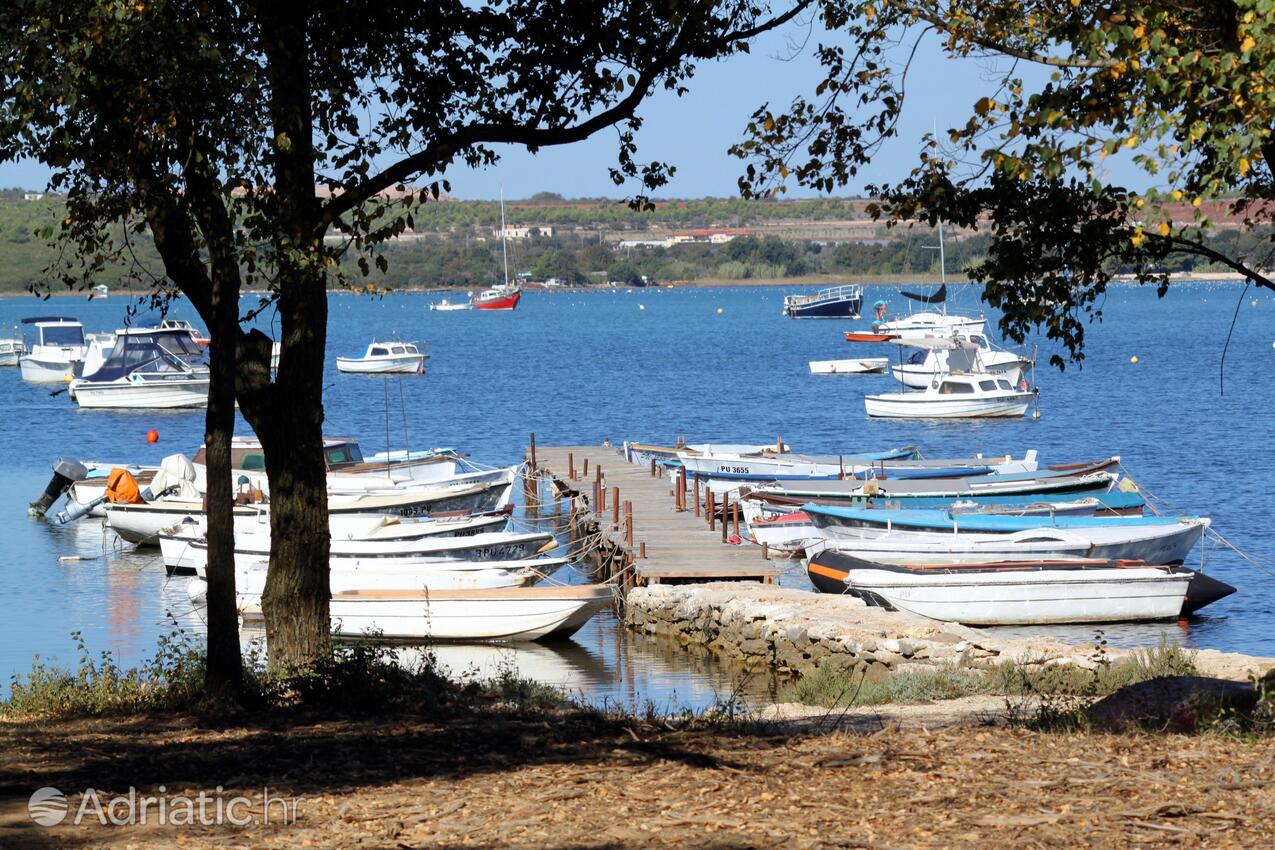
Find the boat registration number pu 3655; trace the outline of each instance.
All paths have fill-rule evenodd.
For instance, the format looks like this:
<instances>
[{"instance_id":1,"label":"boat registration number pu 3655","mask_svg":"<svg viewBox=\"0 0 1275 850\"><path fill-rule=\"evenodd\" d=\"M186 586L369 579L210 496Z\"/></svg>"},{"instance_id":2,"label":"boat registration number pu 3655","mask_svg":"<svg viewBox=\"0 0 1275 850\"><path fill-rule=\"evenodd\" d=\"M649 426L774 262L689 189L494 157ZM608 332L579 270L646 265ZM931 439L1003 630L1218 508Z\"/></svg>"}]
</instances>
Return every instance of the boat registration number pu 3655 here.
<instances>
[{"instance_id":1,"label":"boat registration number pu 3655","mask_svg":"<svg viewBox=\"0 0 1275 850\"><path fill-rule=\"evenodd\" d=\"M740 474L749 474L749 468L745 466L741 466L719 465L718 470L717 471L721 473Z\"/></svg>"}]
</instances>

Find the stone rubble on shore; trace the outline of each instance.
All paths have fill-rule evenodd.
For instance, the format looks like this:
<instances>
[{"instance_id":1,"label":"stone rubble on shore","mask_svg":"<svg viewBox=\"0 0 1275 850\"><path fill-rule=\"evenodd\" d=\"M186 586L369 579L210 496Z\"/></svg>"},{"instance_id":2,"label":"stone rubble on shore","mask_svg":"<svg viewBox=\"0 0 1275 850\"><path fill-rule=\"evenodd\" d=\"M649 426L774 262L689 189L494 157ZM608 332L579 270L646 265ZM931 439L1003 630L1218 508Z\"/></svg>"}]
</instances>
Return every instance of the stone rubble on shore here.
<instances>
[{"instance_id":1,"label":"stone rubble on shore","mask_svg":"<svg viewBox=\"0 0 1275 850\"><path fill-rule=\"evenodd\" d=\"M652 585L631 590L626 599L625 620L628 627L647 634L671 638L688 647L697 647L750 669L771 668L782 675L806 675L821 664L871 677L918 667L949 666L1010 660L1020 664L1068 664L1092 668L1096 663L1092 648L1047 640L1013 640L996 637L984 631L869 606L858 599L766 585L735 583ZM1240 680L1275 667L1275 660L1207 650L1197 653L1197 666L1215 676ZM1109 648L1104 653L1114 661L1128 651Z\"/></svg>"}]
</instances>

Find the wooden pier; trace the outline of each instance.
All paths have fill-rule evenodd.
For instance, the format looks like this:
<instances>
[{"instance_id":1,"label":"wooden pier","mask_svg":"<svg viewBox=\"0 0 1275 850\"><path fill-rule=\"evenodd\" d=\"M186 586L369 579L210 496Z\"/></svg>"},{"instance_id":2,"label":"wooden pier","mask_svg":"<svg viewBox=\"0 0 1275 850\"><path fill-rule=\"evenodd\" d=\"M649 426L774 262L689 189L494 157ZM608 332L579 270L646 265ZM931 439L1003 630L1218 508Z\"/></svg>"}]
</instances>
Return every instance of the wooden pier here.
<instances>
[{"instance_id":1,"label":"wooden pier","mask_svg":"<svg viewBox=\"0 0 1275 850\"><path fill-rule=\"evenodd\" d=\"M569 512L572 535L596 541L603 572L626 588L646 584L718 581L746 581L773 583L779 572L761 548L739 540L741 521L737 508L723 511L703 489L697 493L702 501L696 505L694 486L683 492L654 469L629 463L615 448L607 446L535 446L534 434L526 456L529 467L527 494L529 504L537 498L539 510Z\"/></svg>"}]
</instances>

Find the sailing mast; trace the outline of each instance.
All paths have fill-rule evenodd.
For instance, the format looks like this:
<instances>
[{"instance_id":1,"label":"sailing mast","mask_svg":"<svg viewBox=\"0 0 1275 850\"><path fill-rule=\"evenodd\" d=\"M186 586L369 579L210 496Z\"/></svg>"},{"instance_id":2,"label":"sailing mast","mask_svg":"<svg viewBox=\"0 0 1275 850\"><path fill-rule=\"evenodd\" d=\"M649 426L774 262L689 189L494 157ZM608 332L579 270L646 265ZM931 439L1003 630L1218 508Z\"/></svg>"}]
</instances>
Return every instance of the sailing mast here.
<instances>
[{"instance_id":1,"label":"sailing mast","mask_svg":"<svg viewBox=\"0 0 1275 850\"><path fill-rule=\"evenodd\" d=\"M505 216L505 209L503 199L503 185L501 185L500 190L501 224L502 249L503 265L503 276L502 287L508 288L509 284L508 271L507 244L507 236Z\"/></svg>"},{"instance_id":2,"label":"sailing mast","mask_svg":"<svg viewBox=\"0 0 1275 850\"><path fill-rule=\"evenodd\" d=\"M942 219L938 221L938 236L939 244L941 287L945 287L946 282L945 271L945 249L943 225ZM943 315L946 315L947 300L945 298L941 310Z\"/></svg>"}]
</instances>

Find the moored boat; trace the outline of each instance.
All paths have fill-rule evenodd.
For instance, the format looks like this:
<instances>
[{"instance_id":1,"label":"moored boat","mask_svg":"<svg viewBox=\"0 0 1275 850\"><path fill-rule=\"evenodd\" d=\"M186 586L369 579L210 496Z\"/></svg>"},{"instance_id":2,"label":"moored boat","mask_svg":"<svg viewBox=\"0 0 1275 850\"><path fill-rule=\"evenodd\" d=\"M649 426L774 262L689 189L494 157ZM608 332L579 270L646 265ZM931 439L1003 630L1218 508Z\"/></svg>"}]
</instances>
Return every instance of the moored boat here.
<instances>
[{"instance_id":1,"label":"moored boat","mask_svg":"<svg viewBox=\"0 0 1275 850\"><path fill-rule=\"evenodd\" d=\"M857 285L845 285L822 289L811 295L786 295L783 304L783 315L796 319L832 319L837 318L858 319L862 304L863 292L862 287Z\"/></svg>"},{"instance_id":2,"label":"moored boat","mask_svg":"<svg viewBox=\"0 0 1275 850\"><path fill-rule=\"evenodd\" d=\"M417 374L422 372L429 355L422 352L415 343L396 341L383 342L374 341L369 344L363 357L336 357L336 365L340 372L354 374Z\"/></svg>"},{"instance_id":3,"label":"moored boat","mask_svg":"<svg viewBox=\"0 0 1275 850\"><path fill-rule=\"evenodd\" d=\"M505 589L440 591L411 589L352 590L332 594L330 609L334 634L346 637L369 637L391 639L529 641L567 638L585 624L591 617L612 603L613 591L611 585L552 585ZM241 613L247 619L257 614L247 609Z\"/></svg>"},{"instance_id":4,"label":"moored boat","mask_svg":"<svg viewBox=\"0 0 1275 850\"><path fill-rule=\"evenodd\" d=\"M32 340L26 347L26 353L19 356L20 373L22 380L30 382L62 382L74 376L82 367L86 349L83 325L76 319L69 317L46 316L22 319L23 326L30 329Z\"/></svg>"},{"instance_id":5,"label":"moored boat","mask_svg":"<svg viewBox=\"0 0 1275 850\"><path fill-rule=\"evenodd\" d=\"M977 626L1151 621L1177 619L1233 592L1233 588L1193 570L1178 566L1149 564L1145 562L1079 558L894 562L859 558L830 548L819 552L810 559L807 570L813 585L824 592L855 594L869 602L939 620Z\"/></svg>"},{"instance_id":6,"label":"moored boat","mask_svg":"<svg viewBox=\"0 0 1275 850\"><path fill-rule=\"evenodd\" d=\"M889 364L888 358L862 358L816 361L809 361L809 369L812 374L831 375L854 374L883 374Z\"/></svg>"}]
</instances>

